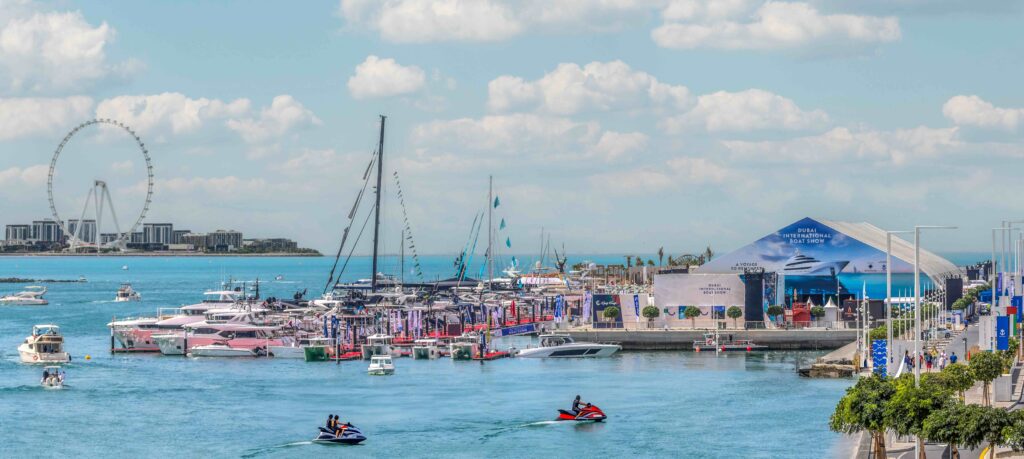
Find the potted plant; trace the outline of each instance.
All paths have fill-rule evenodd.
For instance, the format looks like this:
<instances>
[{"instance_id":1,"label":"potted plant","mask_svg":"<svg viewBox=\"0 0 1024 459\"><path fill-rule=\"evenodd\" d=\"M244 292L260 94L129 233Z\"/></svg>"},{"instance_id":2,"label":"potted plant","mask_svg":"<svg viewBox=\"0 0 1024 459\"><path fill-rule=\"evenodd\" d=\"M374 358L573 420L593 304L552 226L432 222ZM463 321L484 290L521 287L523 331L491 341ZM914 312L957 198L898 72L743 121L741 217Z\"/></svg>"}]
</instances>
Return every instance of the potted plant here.
<instances>
[{"instance_id":1,"label":"potted plant","mask_svg":"<svg viewBox=\"0 0 1024 459\"><path fill-rule=\"evenodd\" d=\"M784 308L780 305L772 305L767 308L767 312L773 321L779 321L780 316L784 316Z\"/></svg>"},{"instance_id":2,"label":"potted plant","mask_svg":"<svg viewBox=\"0 0 1024 459\"><path fill-rule=\"evenodd\" d=\"M695 319L701 315L700 309L696 306L687 306L684 311L685 318L690 319L692 328L695 329Z\"/></svg>"},{"instance_id":3,"label":"potted plant","mask_svg":"<svg viewBox=\"0 0 1024 459\"><path fill-rule=\"evenodd\" d=\"M602 312L602 317L609 320L609 321L614 323L619 316L620 312L619 308L614 306L610 306L605 308Z\"/></svg>"},{"instance_id":4,"label":"potted plant","mask_svg":"<svg viewBox=\"0 0 1024 459\"><path fill-rule=\"evenodd\" d=\"M660 311L657 307L652 305L648 305L643 308L641 312L641 315L646 318L648 323L648 327L650 327L652 320L660 316Z\"/></svg>"},{"instance_id":5,"label":"potted plant","mask_svg":"<svg viewBox=\"0 0 1024 459\"><path fill-rule=\"evenodd\" d=\"M726 315L734 320L734 328L738 328L736 323L738 318L742 317L743 313L742 309L737 306L731 306L726 310Z\"/></svg>"}]
</instances>

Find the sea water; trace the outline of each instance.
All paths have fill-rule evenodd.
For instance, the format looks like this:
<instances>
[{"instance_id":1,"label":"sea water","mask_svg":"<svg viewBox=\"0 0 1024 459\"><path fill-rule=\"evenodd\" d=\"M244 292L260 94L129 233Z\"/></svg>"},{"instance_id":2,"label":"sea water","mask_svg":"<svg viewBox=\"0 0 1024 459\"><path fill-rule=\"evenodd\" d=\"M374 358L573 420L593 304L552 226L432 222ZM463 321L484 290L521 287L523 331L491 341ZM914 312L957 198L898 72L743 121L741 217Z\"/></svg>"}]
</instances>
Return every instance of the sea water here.
<instances>
[{"instance_id":1,"label":"sea water","mask_svg":"<svg viewBox=\"0 0 1024 459\"><path fill-rule=\"evenodd\" d=\"M842 455L841 437L827 429L828 417L851 380L800 379L795 369L819 356L821 352L763 352L731 354L680 352L620 352L611 358L578 360L506 359L484 363L398 359L394 376L367 376L365 361L307 363L300 360L191 358L154 355L110 354L107 324L112 318L154 313L159 308L199 302L203 290L218 288L221 279L254 280L259 276L261 296L291 297L298 290L315 296L323 290L332 258L125 257L0 257L0 277L71 279L86 276L88 283L49 283L48 306L0 306L0 457L318 457L333 456L372 457L803 457L814 458ZM64 390L44 390L38 385L42 367L18 363L17 346L37 323L59 324L74 362L66 366L67 380ZM369 439L360 446L321 445L309 442L330 413L359 426ZM567 408L576 394L606 410L608 421L598 424L554 423L558 408ZM118 284L127 280L142 294L143 302L113 303ZM450 264L448 257L420 257L431 277L443 277ZM357 258L344 278L351 279L369 268L367 260ZM528 345L529 337L498 343L498 347ZM0 283L0 292L16 291L25 285Z\"/></svg>"}]
</instances>

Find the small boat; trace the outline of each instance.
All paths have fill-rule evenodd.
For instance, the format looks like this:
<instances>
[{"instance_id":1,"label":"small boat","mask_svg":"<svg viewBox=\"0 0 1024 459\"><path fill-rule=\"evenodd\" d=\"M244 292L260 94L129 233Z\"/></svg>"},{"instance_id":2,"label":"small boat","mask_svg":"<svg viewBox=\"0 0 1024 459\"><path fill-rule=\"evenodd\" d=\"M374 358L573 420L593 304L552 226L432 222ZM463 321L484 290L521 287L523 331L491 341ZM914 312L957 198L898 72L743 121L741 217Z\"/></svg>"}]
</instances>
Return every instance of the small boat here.
<instances>
[{"instance_id":1,"label":"small boat","mask_svg":"<svg viewBox=\"0 0 1024 459\"><path fill-rule=\"evenodd\" d=\"M379 355L391 355L392 352L391 345L393 338L392 336L384 334L374 334L367 337L367 343L361 346L361 350L363 359L367 360Z\"/></svg>"},{"instance_id":2,"label":"small boat","mask_svg":"<svg viewBox=\"0 0 1024 459\"><path fill-rule=\"evenodd\" d=\"M62 389L65 377L65 375L59 366L46 366L44 368L43 375L40 381L41 386L46 389Z\"/></svg>"},{"instance_id":3,"label":"small boat","mask_svg":"<svg viewBox=\"0 0 1024 459\"><path fill-rule=\"evenodd\" d=\"M354 445L366 440L366 438L360 430L353 425L349 424L345 424L343 428L340 436L324 427L319 427L319 435L311 441L316 443L335 444L343 444Z\"/></svg>"},{"instance_id":4,"label":"small boat","mask_svg":"<svg viewBox=\"0 0 1024 459\"><path fill-rule=\"evenodd\" d=\"M0 305L47 305L48 301L41 297L47 292L46 286L27 286L24 291L18 293L0 297Z\"/></svg>"},{"instance_id":5,"label":"small boat","mask_svg":"<svg viewBox=\"0 0 1024 459\"><path fill-rule=\"evenodd\" d=\"M34 325L32 329L32 335L26 338L24 342L18 347L21 363L65 363L70 362L70 355L64 351L64 341L57 325L45 324L43 325Z\"/></svg>"},{"instance_id":6,"label":"small boat","mask_svg":"<svg viewBox=\"0 0 1024 459\"><path fill-rule=\"evenodd\" d=\"M449 344L449 349L450 357L454 360L470 360L479 354L479 336L469 333L464 333L454 339Z\"/></svg>"},{"instance_id":7,"label":"small boat","mask_svg":"<svg viewBox=\"0 0 1024 459\"><path fill-rule=\"evenodd\" d=\"M608 357L621 349L621 345L580 342L575 342L568 334L545 334L540 336L540 347L533 347L519 350L516 356L530 358L565 358L588 357Z\"/></svg>"},{"instance_id":8,"label":"small boat","mask_svg":"<svg viewBox=\"0 0 1024 459\"><path fill-rule=\"evenodd\" d=\"M394 374L395 368L391 355L376 355L371 358L371 361L367 371L369 375L389 375Z\"/></svg>"},{"instance_id":9,"label":"small boat","mask_svg":"<svg viewBox=\"0 0 1024 459\"><path fill-rule=\"evenodd\" d=\"M193 357L257 357L265 354L261 348L232 347L226 344L219 343L192 347L189 351L189 355Z\"/></svg>"},{"instance_id":10,"label":"small boat","mask_svg":"<svg viewBox=\"0 0 1024 459\"><path fill-rule=\"evenodd\" d=\"M276 281L280 281L284 280L284 276L282 275L279 275L275 276L275 278Z\"/></svg>"},{"instance_id":11,"label":"small boat","mask_svg":"<svg viewBox=\"0 0 1024 459\"><path fill-rule=\"evenodd\" d=\"M412 357L415 359L436 359L440 357L439 340L430 338L432 339L421 339L415 340L412 349Z\"/></svg>"},{"instance_id":12,"label":"small boat","mask_svg":"<svg viewBox=\"0 0 1024 459\"><path fill-rule=\"evenodd\" d=\"M123 270L129 270L129 269L128 265L124 265L120 268Z\"/></svg>"},{"instance_id":13,"label":"small boat","mask_svg":"<svg viewBox=\"0 0 1024 459\"><path fill-rule=\"evenodd\" d=\"M693 345L695 351L707 350L724 351L748 351L767 349L766 345L759 345L750 340L721 340L722 336L716 333L709 332L704 334L703 340L694 340Z\"/></svg>"},{"instance_id":14,"label":"small boat","mask_svg":"<svg viewBox=\"0 0 1024 459\"><path fill-rule=\"evenodd\" d=\"M281 337L281 344L277 344L268 346L268 351L270 356L277 358L304 359L305 355L305 347L310 344L310 338L306 338L296 339L292 337Z\"/></svg>"},{"instance_id":15,"label":"small boat","mask_svg":"<svg viewBox=\"0 0 1024 459\"><path fill-rule=\"evenodd\" d=\"M141 301L141 295L133 289L130 283L122 283L121 286L117 292L115 298L115 302Z\"/></svg>"},{"instance_id":16,"label":"small boat","mask_svg":"<svg viewBox=\"0 0 1024 459\"><path fill-rule=\"evenodd\" d=\"M308 339L308 344L302 346L303 352L303 356L306 362L323 361L327 361L329 358L329 354L332 354L337 345L334 339L323 337L317 337Z\"/></svg>"}]
</instances>

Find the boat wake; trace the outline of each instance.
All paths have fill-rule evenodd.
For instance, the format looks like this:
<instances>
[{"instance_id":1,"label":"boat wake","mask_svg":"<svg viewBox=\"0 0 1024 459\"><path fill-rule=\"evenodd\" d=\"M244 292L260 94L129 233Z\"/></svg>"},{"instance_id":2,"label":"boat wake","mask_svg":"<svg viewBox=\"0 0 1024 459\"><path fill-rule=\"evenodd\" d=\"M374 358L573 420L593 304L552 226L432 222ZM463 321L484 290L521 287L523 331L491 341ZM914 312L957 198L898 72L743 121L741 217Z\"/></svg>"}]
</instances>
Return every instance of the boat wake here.
<instances>
[{"instance_id":1,"label":"boat wake","mask_svg":"<svg viewBox=\"0 0 1024 459\"><path fill-rule=\"evenodd\" d=\"M251 450L250 452L240 456L243 458L249 458L256 457L268 454L284 448L289 448L301 446L311 445L315 444L311 441L300 441L298 442L294 442Z\"/></svg>"}]
</instances>

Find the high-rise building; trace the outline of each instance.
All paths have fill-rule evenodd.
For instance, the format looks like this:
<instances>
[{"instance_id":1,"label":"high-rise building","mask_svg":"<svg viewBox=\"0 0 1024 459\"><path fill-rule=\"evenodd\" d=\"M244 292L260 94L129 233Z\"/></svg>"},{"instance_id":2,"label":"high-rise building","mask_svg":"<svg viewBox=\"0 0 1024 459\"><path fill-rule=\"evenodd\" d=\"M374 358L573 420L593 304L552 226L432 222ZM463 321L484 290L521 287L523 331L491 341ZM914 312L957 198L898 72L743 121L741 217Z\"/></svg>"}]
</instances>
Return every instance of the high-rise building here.
<instances>
[{"instance_id":1,"label":"high-rise building","mask_svg":"<svg viewBox=\"0 0 1024 459\"><path fill-rule=\"evenodd\" d=\"M59 224L55 221L51 219L45 219L32 222L32 239L44 242L62 242L64 237L63 232Z\"/></svg>"},{"instance_id":2,"label":"high-rise building","mask_svg":"<svg viewBox=\"0 0 1024 459\"><path fill-rule=\"evenodd\" d=\"M27 241L32 239L32 228L30 225L18 224L10 224L6 226L5 239L9 241Z\"/></svg>"},{"instance_id":3,"label":"high-rise building","mask_svg":"<svg viewBox=\"0 0 1024 459\"><path fill-rule=\"evenodd\" d=\"M82 227L80 231L78 228L78 219L69 219L67 222L67 227L69 232L68 239L77 232L80 240L86 243L96 243L97 231L96 221L91 219L82 220Z\"/></svg>"},{"instance_id":4,"label":"high-rise building","mask_svg":"<svg viewBox=\"0 0 1024 459\"><path fill-rule=\"evenodd\" d=\"M201 233L190 233L182 236L180 243L193 245L192 246L196 249L194 250L205 251L207 247L207 234Z\"/></svg>"},{"instance_id":5,"label":"high-rise building","mask_svg":"<svg viewBox=\"0 0 1024 459\"><path fill-rule=\"evenodd\" d=\"M140 231L131 233L130 238L128 241L130 243L145 243L145 236L143 232Z\"/></svg>"},{"instance_id":6,"label":"high-rise building","mask_svg":"<svg viewBox=\"0 0 1024 459\"><path fill-rule=\"evenodd\" d=\"M242 233L234 230L219 230L207 234L207 247L216 251L231 251L242 247Z\"/></svg>"},{"instance_id":7,"label":"high-rise building","mask_svg":"<svg viewBox=\"0 0 1024 459\"><path fill-rule=\"evenodd\" d=\"M118 239L119 235L116 233L100 233L100 244L109 244L113 242Z\"/></svg>"},{"instance_id":8,"label":"high-rise building","mask_svg":"<svg viewBox=\"0 0 1024 459\"><path fill-rule=\"evenodd\" d=\"M192 232L189 230L173 230L171 240L171 244L184 244L183 238L186 234L190 234Z\"/></svg>"},{"instance_id":9,"label":"high-rise building","mask_svg":"<svg viewBox=\"0 0 1024 459\"><path fill-rule=\"evenodd\" d=\"M144 223L143 228L144 238L142 242L150 244L169 244L173 243L173 225L170 223Z\"/></svg>"}]
</instances>

